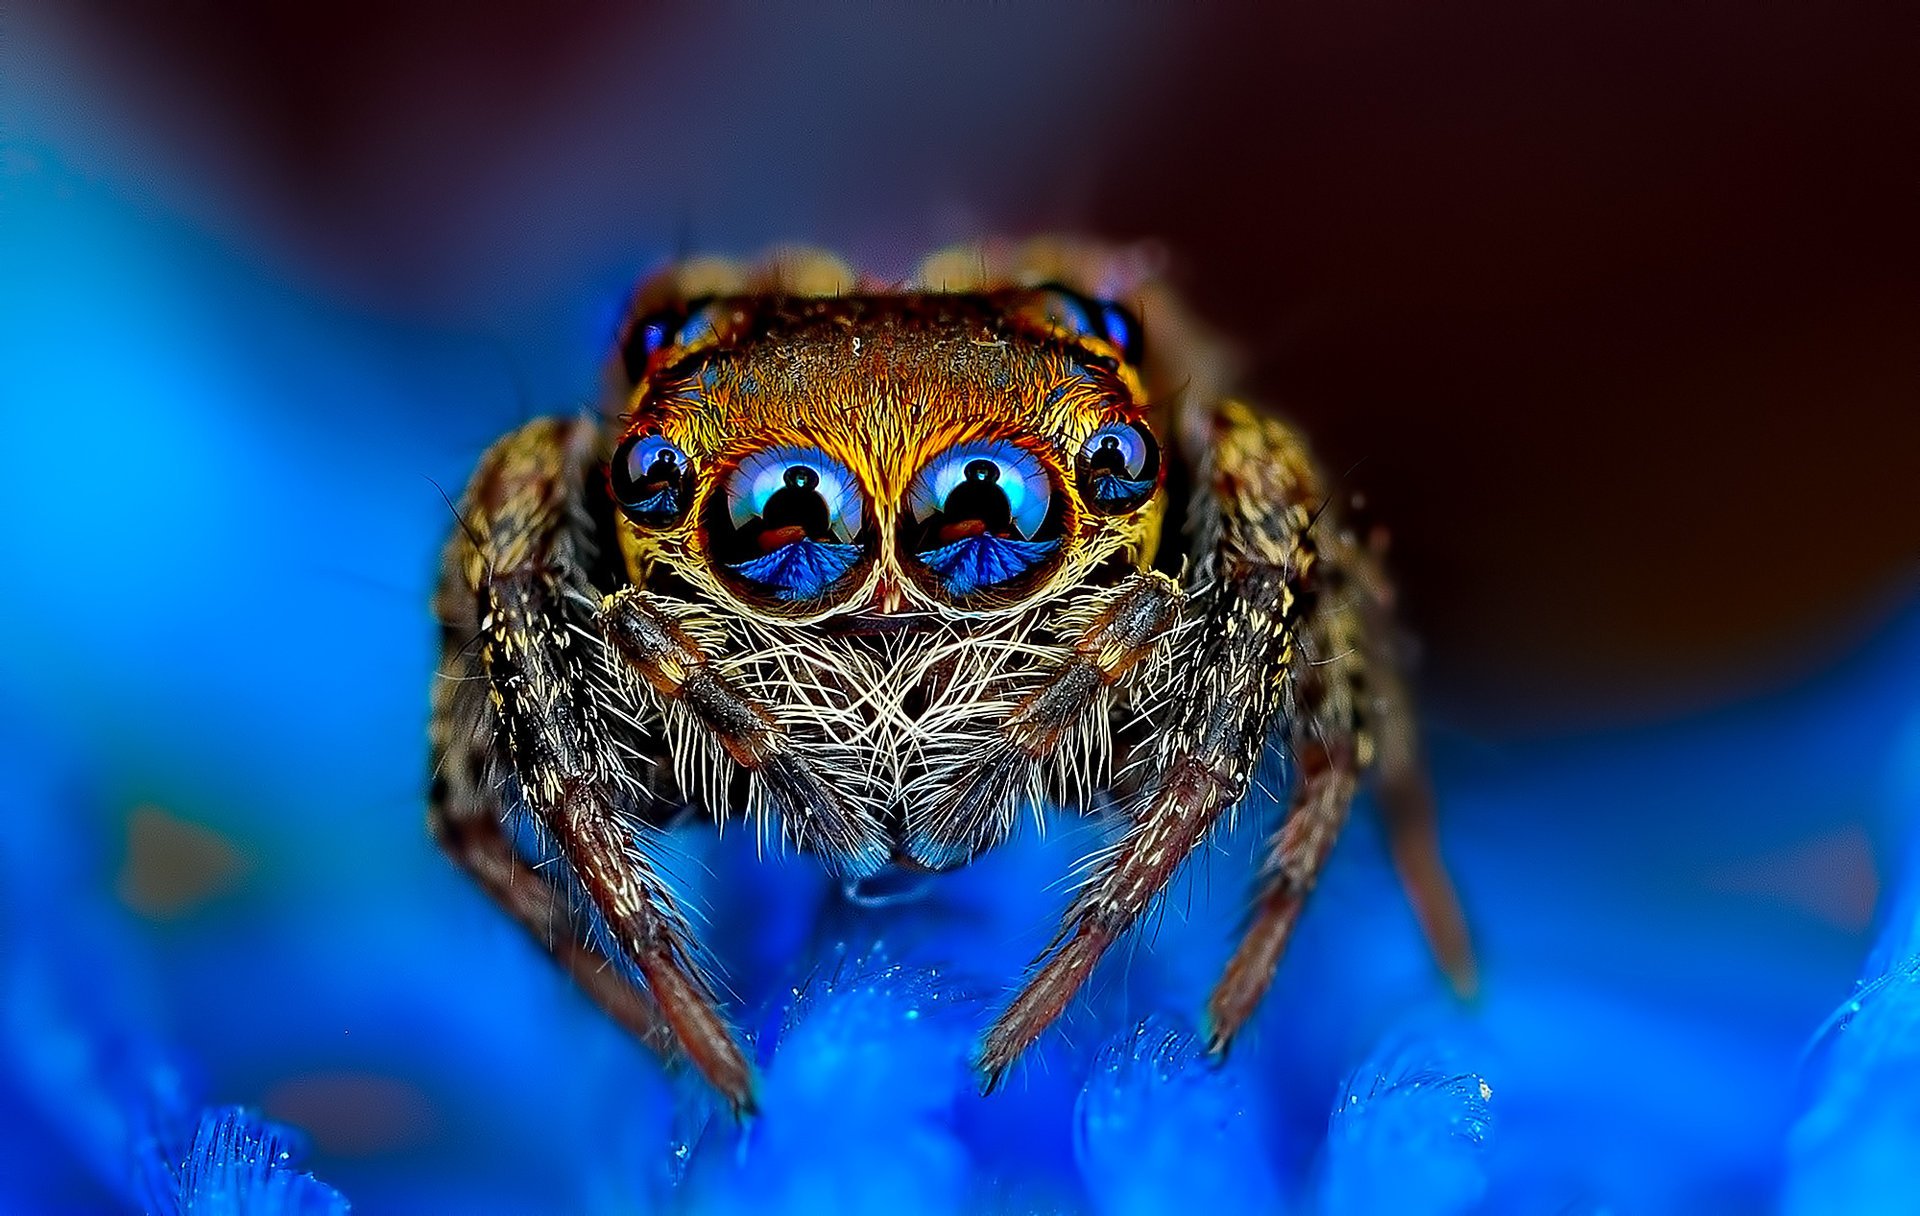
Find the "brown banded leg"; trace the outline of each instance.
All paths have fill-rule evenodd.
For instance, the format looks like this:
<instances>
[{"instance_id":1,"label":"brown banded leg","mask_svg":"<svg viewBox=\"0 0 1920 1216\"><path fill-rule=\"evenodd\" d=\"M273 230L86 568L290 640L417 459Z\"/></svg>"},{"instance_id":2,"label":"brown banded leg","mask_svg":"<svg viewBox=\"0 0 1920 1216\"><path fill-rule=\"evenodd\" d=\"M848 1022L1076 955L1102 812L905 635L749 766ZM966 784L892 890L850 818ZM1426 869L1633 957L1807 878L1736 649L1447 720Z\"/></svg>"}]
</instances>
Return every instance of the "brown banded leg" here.
<instances>
[{"instance_id":1,"label":"brown banded leg","mask_svg":"<svg viewBox=\"0 0 1920 1216\"><path fill-rule=\"evenodd\" d=\"M1256 887L1251 915L1233 953L1207 1004L1204 1025L1209 1053L1222 1056L1267 993L1303 908L1348 817L1355 792L1371 748L1362 707L1367 702L1366 621L1351 605L1352 579L1339 561L1346 551L1337 520L1323 514L1316 520L1314 543L1320 555L1310 607L1301 620L1301 653L1292 682L1293 702L1288 744L1295 772L1287 814L1272 835Z\"/></svg>"},{"instance_id":2,"label":"brown banded leg","mask_svg":"<svg viewBox=\"0 0 1920 1216\"><path fill-rule=\"evenodd\" d=\"M496 730L487 678L479 670L479 602L467 580L466 569L471 540L464 533L450 547L435 605L442 628L441 662L433 690L432 777L429 801L429 828L436 841L491 899L507 911L569 974L576 984L620 1025L668 1061L680 1058L679 1046L652 996L632 982L626 971L579 934L569 898L518 854L504 827L508 812L493 774Z\"/></svg>"},{"instance_id":3,"label":"brown banded leg","mask_svg":"<svg viewBox=\"0 0 1920 1216\"><path fill-rule=\"evenodd\" d=\"M566 970L577 985L614 1020L668 1062L682 1057L677 1041L658 1004L604 954L579 936L567 898L520 857L503 829L498 805L471 804L461 811L436 802L431 815L432 831L444 850Z\"/></svg>"},{"instance_id":4,"label":"brown banded leg","mask_svg":"<svg viewBox=\"0 0 1920 1216\"><path fill-rule=\"evenodd\" d=\"M739 767L764 783L795 842L822 857L837 873L857 877L873 874L886 865L890 851L882 825L836 790L796 749L774 713L718 671L701 645L642 590L628 587L605 598L595 617L599 630L660 699L664 710L684 709Z\"/></svg>"},{"instance_id":5,"label":"brown banded leg","mask_svg":"<svg viewBox=\"0 0 1920 1216\"><path fill-rule=\"evenodd\" d=\"M1305 903L1345 823L1360 773L1353 739L1349 736L1328 742L1317 741L1294 747L1297 774L1288 815L1272 844L1250 920L1207 1004L1204 1030L1209 1053L1222 1056L1266 994Z\"/></svg>"},{"instance_id":6,"label":"brown banded leg","mask_svg":"<svg viewBox=\"0 0 1920 1216\"><path fill-rule=\"evenodd\" d=\"M1119 846L1104 861L1070 910L1051 952L988 1033L976 1064L991 1089L1009 1065L1057 1018L1107 950L1132 926L1247 786L1280 711L1295 652L1296 630L1312 578L1316 552L1306 538L1318 493L1304 452L1286 429L1231 402L1221 406L1209 492L1196 497L1200 536L1211 549L1193 573L1192 601L1202 615L1197 627L1184 636L1174 659L1185 667L1174 683L1185 690L1165 731L1157 759L1158 775Z\"/></svg>"},{"instance_id":7,"label":"brown banded leg","mask_svg":"<svg viewBox=\"0 0 1920 1216\"><path fill-rule=\"evenodd\" d=\"M692 954L691 934L664 887L632 847L630 826L601 792L583 784L567 790L547 817L560 848L622 953L641 971L666 1023L708 1080L740 1114L752 1108L752 1074Z\"/></svg>"},{"instance_id":8,"label":"brown banded leg","mask_svg":"<svg viewBox=\"0 0 1920 1216\"><path fill-rule=\"evenodd\" d=\"M447 643L433 729L439 780L475 787L492 767L458 751L464 746L492 751L508 771L524 805L554 839L619 951L646 980L651 1001L694 1067L740 1112L752 1105L751 1069L694 963L695 944L670 892L637 846L633 808L642 795L628 773L611 722L632 718L624 707L601 704L612 693L594 679L579 632L591 626L572 605L591 601L578 581L583 545L576 531L586 517L578 502L595 435L588 423L544 418L513 433L486 453L462 503L462 525L448 546L439 604ZM517 892L517 877L484 835L466 832L446 835L463 864L488 868L481 881L526 924L538 910ZM486 697L473 696L458 660L477 639ZM466 819L499 810L469 788L447 805L465 808ZM587 958L570 934L560 960L577 974ZM588 991L599 999L606 984L594 980ZM622 1002L628 1014L645 1007Z\"/></svg>"},{"instance_id":9,"label":"brown banded leg","mask_svg":"<svg viewBox=\"0 0 1920 1216\"><path fill-rule=\"evenodd\" d=\"M907 850L914 861L933 869L946 869L962 863L999 841L1009 829L1018 794L1034 787L1037 772L1054 758L1064 742L1153 649L1178 621L1185 596L1174 579L1155 571L1130 575L1083 628L1068 654L1019 703L1000 726L988 753L972 761L954 789L924 812L909 807Z\"/></svg>"},{"instance_id":10,"label":"brown banded leg","mask_svg":"<svg viewBox=\"0 0 1920 1216\"><path fill-rule=\"evenodd\" d=\"M1338 559L1353 571L1358 593L1357 605L1366 644L1366 716L1373 755L1375 788L1391 857L1433 956L1460 998L1473 997L1478 985L1478 971L1470 934L1456 892L1441 855L1434 798L1408 682L1396 655L1391 590L1374 550L1349 540Z\"/></svg>"},{"instance_id":11,"label":"brown banded leg","mask_svg":"<svg viewBox=\"0 0 1920 1216\"><path fill-rule=\"evenodd\" d=\"M1472 952L1452 887L1439 860L1430 789L1425 779L1404 682L1386 650L1392 626L1378 566L1333 521L1323 520L1320 588L1312 614L1302 625L1313 661L1296 681L1291 749L1297 771L1287 818L1272 839L1248 925L1207 1005L1208 1051L1223 1055L1267 992L1303 908L1346 821L1359 780L1368 767L1379 769L1391 847L1412 903L1437 957L1460 989L1472 979Z\"/></svg>"}]
</instances>

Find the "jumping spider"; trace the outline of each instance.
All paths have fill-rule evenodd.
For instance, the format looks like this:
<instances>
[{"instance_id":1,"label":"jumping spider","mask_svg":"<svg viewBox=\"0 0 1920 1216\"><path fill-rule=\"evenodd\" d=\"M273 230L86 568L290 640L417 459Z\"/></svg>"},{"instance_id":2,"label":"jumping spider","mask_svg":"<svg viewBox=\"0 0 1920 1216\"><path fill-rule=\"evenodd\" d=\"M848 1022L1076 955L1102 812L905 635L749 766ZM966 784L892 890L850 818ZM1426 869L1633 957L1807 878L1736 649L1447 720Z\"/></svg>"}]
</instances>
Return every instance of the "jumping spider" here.
<instances>
[{"instance_id":1,"label":"jumping spider","mask_svg":"<svg viewBox=\"0 0 1920 1216\"><path fill-rule=\"evenodd\" d=\"M1140 256L1044 242L934 255L905 287L861 281L827 254L790 252L756 268L690 261L641 287L621 337L602 418L541 418L507 435L484 455L459 506L436 601L444 649L434 694L432 828L453 858L548 948L605 1010L667 1057L684 1055L738 1112L752 1107L751 1068L697 964L698 944L642 842L685 812L776 818L786 838L850 881L895 868L941 871L962 865L1003 838L1023 806L1064 807L1120 818L1122 836L1097 862L1036 969L985 1037L976 1062L989 1088L1059 1015L1095 967L1242 798L1269 743L1287 747L1296 770L1287 818L1274 825L1244 934L1205 1010L1211 1050L1223 1052L1264 994L1364 773L1376 769L1392 853L1432 948L1460 989L1472 984L1472 954L1437 845L1407 692L1391 657L1388 594L1375 549L1351 533L1295 432L1228 395L1221 356L1147 272ZM530 864L511 834L516 818L537 824L566 868L558 878ZM584 898L601 932L577 931L568 898Z\"/></svg>"}]
</instances>

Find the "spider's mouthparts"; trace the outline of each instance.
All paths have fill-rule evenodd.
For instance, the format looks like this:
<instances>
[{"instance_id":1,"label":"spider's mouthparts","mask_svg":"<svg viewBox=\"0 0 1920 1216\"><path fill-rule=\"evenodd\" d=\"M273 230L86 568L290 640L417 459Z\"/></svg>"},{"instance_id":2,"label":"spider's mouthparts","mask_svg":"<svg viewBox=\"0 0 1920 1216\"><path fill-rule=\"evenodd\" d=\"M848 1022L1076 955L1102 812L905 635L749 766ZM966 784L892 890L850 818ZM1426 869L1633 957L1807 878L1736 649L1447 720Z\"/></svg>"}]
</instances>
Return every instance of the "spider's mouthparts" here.
<instances>
[{"instance_id":1,"label":"spider's mouthparts","mask_svg":"<svg viewBox=\"0 0 1920 1216\"><path fill-rule=\"evenodd\" d=\"M904 592L897 579L889 575L883 575L876 589L872 611L877 614L890 616L899 613L906 603Z\"/></svg>"}]
</instances>

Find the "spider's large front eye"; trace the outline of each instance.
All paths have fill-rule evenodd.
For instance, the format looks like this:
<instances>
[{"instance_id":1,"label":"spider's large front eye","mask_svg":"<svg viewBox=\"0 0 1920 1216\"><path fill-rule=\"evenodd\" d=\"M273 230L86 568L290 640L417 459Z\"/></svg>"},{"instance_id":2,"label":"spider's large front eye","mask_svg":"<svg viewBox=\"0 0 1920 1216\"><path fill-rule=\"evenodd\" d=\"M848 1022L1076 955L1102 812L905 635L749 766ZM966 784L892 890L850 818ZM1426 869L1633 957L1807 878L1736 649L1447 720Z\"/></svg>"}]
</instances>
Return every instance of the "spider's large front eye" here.
<instances>
[{"instance_id":1,"label":"spider's large front eye","mask_svg":"<svg viewBox=\"0 0 1920 1216\"><path fill-rule=\"evenodd\" d=\"M1091 508L1105 514L1122 514L1136 510L1152 496L1158 484L1160 461L1158 445L1151 432L1142 424L1115 422L1101 427L1083 444L1078 463L1078 475L1084 498Z\"/></svg>"},{"instance_id":2,"label":"spider's large front eye","mask_svg":"<svg viewBox=\"0 0 1920 1216\"><path fill-rule=\"evenodd\" d=\"M1010 441L989 440L957 444L925 466L910 485L902 518L902 551L948 595L959 599L987 589L1011 590L1043 573L1059 554L1065 503L1055 492L1049 473L1035 454Z\"/></svg>"},{"instance_id":3,"label":"spider's large front eye","mask_svg":"<svg viewBox=\"0 0 1920 1216\"><path fill-rule=\"evenodd\" d=\"M818 449L780 445L748 454L729 474L704 515L716 569L747 594L787 604L821 599L852 574L867 554L865 503L852 475L842 463Z\"/></svg>"},{"instance_id":4,"label":"spider's large front eye","mask_svg":"<svg viewBox=\"0 0 1920 1216\"><path fill-rule=\"evenodd\" d=\"M630 435L617 447L609 467L609 483L612 496L630 520L645 528L671 527L683 517L691 501L692 472L690 463L681 449L654 430L647 433Z\"/></svg>"}]
</instances>

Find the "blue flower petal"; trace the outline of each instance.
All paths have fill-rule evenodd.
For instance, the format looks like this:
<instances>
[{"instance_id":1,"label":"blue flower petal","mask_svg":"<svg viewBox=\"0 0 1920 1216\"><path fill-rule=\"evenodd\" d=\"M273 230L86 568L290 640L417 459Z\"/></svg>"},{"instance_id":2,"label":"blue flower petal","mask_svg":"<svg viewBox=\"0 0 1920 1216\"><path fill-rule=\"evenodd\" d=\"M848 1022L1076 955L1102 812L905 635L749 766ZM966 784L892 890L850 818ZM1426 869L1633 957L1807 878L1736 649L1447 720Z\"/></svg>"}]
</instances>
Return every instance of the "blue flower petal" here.
<instances>
[{"instance_id":1,"label":"blue flower petal","mask_svg":"<svg viewBox=\"0 0 1920 1216\"><path fill-rule=\"evenodd\" d=\"M1201 1053L1193 1033L1151 1017L1111 1037L1099 1051L1075 1109L1075 1158L1094 1210L1102 1216L1147 1216L1154 1213L1270 1212L1278 1209L1281 1192L1272 1133L1236 1071L1213 1068Z\"/></svg>"},{"instance_id":2,"label":"blue flower petal","mask_svg":"<svg viewBox=\"0 0 1920 1216\"><path fill-rule=\"evenodd\" d=\"M350 1206L341 1194L297 1167L299 1136L290 1130L264 1120L242 1107L204 1111L185 1149L170 1152L155 1146L144 1164L143 1186L147 1211L168 1216L346 1216Z\"/></svg>"},{"instance_id":3,"label":"blue flower petal","mask_svg":"<svg viewBox=\"0 0 1920 1216\"><path fill-rule=\"evenodd\" d=\"M1488 1184L1488 1161L1492 1151L1492 1088L1478 1075L1454 1064L1442 1044L1397 1045L1378 1052L1351 1075L1331 1115L1326 1148L1322 1191L1327 1211L1346 1213L1456 1213L1472 1210L1484 1197Z\"/></svg>"}]
</instances>

